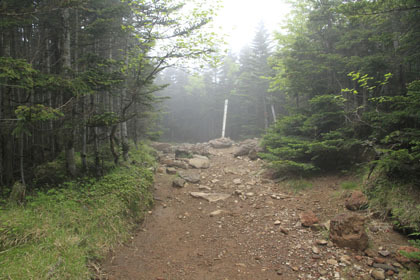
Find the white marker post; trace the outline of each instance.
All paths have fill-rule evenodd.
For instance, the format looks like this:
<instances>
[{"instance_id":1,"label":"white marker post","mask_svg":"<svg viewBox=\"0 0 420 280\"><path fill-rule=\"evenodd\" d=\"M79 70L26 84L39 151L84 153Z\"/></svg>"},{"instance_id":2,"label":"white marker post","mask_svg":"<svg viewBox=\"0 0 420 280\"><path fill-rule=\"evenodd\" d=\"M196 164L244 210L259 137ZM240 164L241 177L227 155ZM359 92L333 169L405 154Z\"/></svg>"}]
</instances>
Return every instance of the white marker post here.
<instances>
[{"instance_id":1,"label":"white marker post","mask_svg":"<svg viewBox=\"0 0 420 280\"><path fill-rule=\"evenodd\" d=\"M276 119L276 115L274 106L272 103L271 107L273 118L275 124L277 120Z\"/></svg>"},{"instance_id":2,"label":"white marker post","mask_svg":"<svg viewBox=\"0 0 420 280\"><path fill-rule=\"evenodd\" d=\"M226 123L227 115L228 103L228 99L225 100L224 111L223 123L222 134L222 138L225 138L225 133Z\"/></svg>"}]
</instances>

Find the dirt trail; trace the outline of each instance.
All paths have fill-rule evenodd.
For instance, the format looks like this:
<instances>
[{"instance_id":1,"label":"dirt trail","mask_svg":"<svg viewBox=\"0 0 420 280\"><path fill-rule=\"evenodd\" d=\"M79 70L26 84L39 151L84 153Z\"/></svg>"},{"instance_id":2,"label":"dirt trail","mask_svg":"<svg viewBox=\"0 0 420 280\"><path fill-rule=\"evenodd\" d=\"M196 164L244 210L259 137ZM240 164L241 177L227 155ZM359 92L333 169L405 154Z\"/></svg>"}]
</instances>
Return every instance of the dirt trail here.
<instances>
[{"instance_id":1,"label":"dirt trail","mask_svg":"<svg viewBox=\"0 0 420 280\"><path fill-rule=\"evenodd\" d=\"M302 227L299 221L299 213L306 210L313 210L323 223L338 213L345 211L343 198L339 188L340 181L346 178L327 177L314 179L312 188L295 193L285 186L261 177L262 161L251 161L246 158L236 158L232 156L234 147L226 149L211 149L210 169L192 169L187 171L200 174L201 180L199 184L188 183L184 188L175 188L171 186L175 175L156 173L155 191L156 205L139 230L128 244L117 249L104 265L107 279L187 280L278 279L371 279L371 258L362 253L338 248L331 244L319 246L315 241L328 239L327 230L318 230ZM372 221L369 226L374 230L370 232L371 247L374 251L383 250L394 252L401 245L406 245L406 240L398 234L394 233L388 224ZM210 203L203 199L191 197L190 192L203 192L232 194L228 199ZM395 273L390 279L401 279Z\"/></svg>"}]
</instances>

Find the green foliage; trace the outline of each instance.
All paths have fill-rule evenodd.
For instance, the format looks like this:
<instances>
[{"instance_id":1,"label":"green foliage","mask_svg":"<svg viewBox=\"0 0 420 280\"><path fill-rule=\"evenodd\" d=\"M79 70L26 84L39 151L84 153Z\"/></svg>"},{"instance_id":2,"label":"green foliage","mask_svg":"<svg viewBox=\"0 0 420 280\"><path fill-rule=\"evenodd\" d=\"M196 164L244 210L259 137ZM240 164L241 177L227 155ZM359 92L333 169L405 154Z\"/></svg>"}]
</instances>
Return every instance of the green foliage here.
<instances>
[{"instance_id":1,"label":"green foliage","mask_svg":"<svg viewBox=\"0 0 420 280\"><path fill-rule=\"evenodd\" d=\"M296 114L292 116L283 117L272 127L264 137L263 144L267 152L262 154L262 157L270 161L271 165L280 173L310 174L316 171L334 171L346 168L358 161L357 157L361 150L361 142L352 136L351 130L349 130L345 123L343 105L344 100L341 96L327 95L323 95L315 97L309 101L311 110L302 114Z\"/></svg>"},{"instance_id":2,"label":"green foliage","mask_svg":"<svg viewBox=\"0 0 420 280\"><path fill-rule=\"evenodd\" d=\"M388 216L393 220L396 227L403 230L420 232L420 190L411 183L403 183L397 180L392 181L387 178L379 171L375 171L365 186L365 190L370 202L370 207L383 214L384 218Z\"/></svg>"},{"instance_id":3,"label":"green foliage","mask_svg":"<svg viewBox=\"0 0 420 280\"><path fill-rule=\"evenodd\" d=\"M360 185L359 183L352 181L344 181L340 184L342 189L347 190L351 190L358 189Z\"/></svg>"},{"instance_id":4,"label":"green foliage","mask_svg":"<svg viewBox=\"0 0 420 280\"><path fill-rule=\"evenodd\" d=\"M407 86L408 91L406 95L388 96L383 96L373 101L377 104L378 111L373 113L367 114L366 119L372 123L373 130L372 133L376 140L381 156L376 162L379 168L383 170L388 177L412 180L416 178L420 178L420 114L420 80L415 80Z\"/></svg>"},{"instance_id":5,"label":"green foliage","mask_svg":"<svg viewBox=\"0 0 420 280\"><path fill-rule=\"evenodd\" d=\"M35 83L34 81L34 77L38 72L28 63L23 59L16 59L8 57L0 57L0 86L12 88L29 89L33 88Z\"/></svg>"},{"instance_id":6,"label":"green foliage","mask_svg":"<svg viewBox=\"0 0 420 280\"><path fill-rule=\"evenodd\" d=\"M286 185L290 188L294 190L295 193L308 189L313 187L313 184L306 180L300 179L298 180L293 180L287 181Z\"/></svg>"},{"instance_id":7,"label":"green foliage","mask_svg":"<svg viewBox=\"0 0 420 280\"><path fill-rule=\"evenodd\" d=\"M139 150L133 150L131 154L133 164L117 168L100 179L82 178L77 181L66 182L47 192L39 192L31 196L27 196L27 202L24 208L10 205L0 210L0 253L2 257L0 261L0 278L11 279L92 279L92 272L88 268L89 262L95 262L103 258L112 247L122 242L128 238L130 231L143 216L144 212L152 203L151 185L153 180L153 174L150 168L154 163L153 157L147 153L149 148L141 145Z\"/></svg>"}]
</instances>

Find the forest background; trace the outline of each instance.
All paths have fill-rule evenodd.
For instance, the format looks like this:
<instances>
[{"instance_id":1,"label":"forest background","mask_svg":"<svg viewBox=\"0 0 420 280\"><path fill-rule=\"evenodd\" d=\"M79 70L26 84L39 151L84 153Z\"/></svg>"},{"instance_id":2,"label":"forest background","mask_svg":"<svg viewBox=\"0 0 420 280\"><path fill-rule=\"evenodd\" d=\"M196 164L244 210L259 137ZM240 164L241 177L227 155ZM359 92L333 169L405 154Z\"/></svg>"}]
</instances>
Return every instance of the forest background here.
<instances>
[{"instance_id":1,"label":"forest background","mask_svg":"<svg viewBox=\"0 0 420 280\"><path fill-rule=\"evenodd\" d=\"M419 184L420 164L420 7L417 0L346 1L332 0L305 0L291 1L292 12L282 31L271 37L261 22L255 33L253 41L238 54L231 52L223 56L220 39L206 27L218 7L203 1L148 0L87 0L53 1L2 0L0 6L0 180L2 204L8 205L10 195L17 204L21 204L22 221L6 218L16 216L12 206L4 206L1 221L1 251L7 251L40 238L28 212L40 206L35 198L49 192L54 199L50 203L59 207L69 198L85 192L97 195L97 183L115 170L128 164L134 164L150 179L147 170L153 163L140 166L147 156L135 154L148 149L138 142L143 139L177 142L201 142L220 137L224 99L230 99L226 135L236 140L262 136L263 154L279 176L308 176L333 172L360 172L367 180L365 191L371 199L371 204L392 217L401 228L413 232L420 232ZM123 207L134 207L130 203L140 201L141 195L129 200L123 193L119 200L129 203ZM83 209L84 203L79 202L64 207ZM18 235L27 229L33 230L32 235ZM201 65L200 70L190 69L190 65ZM21 251L14 254L16 260L23 256ZM188 63L185 59L195 59L195 64ZM6 268L11 263L0 263Z\"/></svg>"}]
</instances>

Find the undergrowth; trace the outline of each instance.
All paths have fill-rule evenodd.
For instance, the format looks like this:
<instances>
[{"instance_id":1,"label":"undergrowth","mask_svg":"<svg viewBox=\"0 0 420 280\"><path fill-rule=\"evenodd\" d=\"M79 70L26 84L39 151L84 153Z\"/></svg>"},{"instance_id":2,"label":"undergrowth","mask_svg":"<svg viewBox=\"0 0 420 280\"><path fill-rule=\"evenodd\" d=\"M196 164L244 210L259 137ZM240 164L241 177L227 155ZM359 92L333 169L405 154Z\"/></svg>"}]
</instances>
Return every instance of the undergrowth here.
<instances>
[{"instance_id":1,"label":"undergrowth","mask_svg":"<svg viewBox=\"0 0 420 280\"><path fill-rule=\"evenodd\" d=\"M290 180L286 183L288 187L292 189L295 193L308 189L309 189L313 187L313 183L303 179L293 179L295 180Z\"/></svg>"},{"instance_id":2,"label":"undergrowth","mask_svg":"<svg viewBox=\"0 0 420 280\"><path fill-rule=\"evenodd\" d=\"M370 208L380 212L385 217L390 217L396 228L407 233L420 232L420 189L412 183L405 183L403 184L399 181L392 181L377 173L374 177L366 182L365 190L370 202Z\"/></svg>"},{"instance_id":3,"label":"undergrowth","mask_svg":"<svg viewBox=\"0 0 420 280\"><path fill-rule=\"evenodd\" d=\"M100 179L86 178L64 183L46 192L39 192L27 198L26 206L6 205L0 211L0 279L91 279L93 275L88 266L102 259L111 248L127 239L130 232L143 217L144 211L151 206L152 202L151 186L153 181L152 167L155 161L146 151L147 147L141 146L139 150L132 149L131 164L126 164L114 169Z\"/></svg>"}]
</instances>

